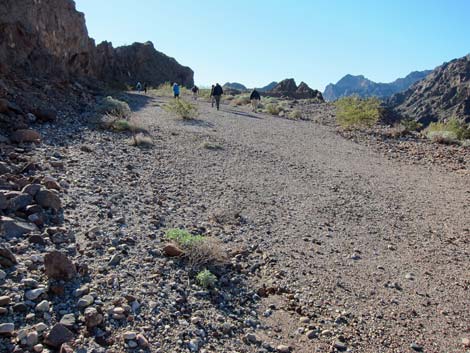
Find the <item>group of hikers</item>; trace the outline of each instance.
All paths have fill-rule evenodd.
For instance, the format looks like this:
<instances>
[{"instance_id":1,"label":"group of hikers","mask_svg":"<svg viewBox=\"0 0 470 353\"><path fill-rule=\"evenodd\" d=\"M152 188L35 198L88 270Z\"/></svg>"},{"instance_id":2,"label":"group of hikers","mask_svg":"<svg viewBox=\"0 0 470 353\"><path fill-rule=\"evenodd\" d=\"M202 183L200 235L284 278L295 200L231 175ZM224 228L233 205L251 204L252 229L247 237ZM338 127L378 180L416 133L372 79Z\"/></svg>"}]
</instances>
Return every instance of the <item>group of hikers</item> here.
<instances>
[{"instance_id":1,"label":"group of hikers","mask_svg":"<svg viewBox=\"0 0 470 353\"><path fill-rule=\"evenodd\" d=\"M220 106L221 98L224 93L222 86L218 83L214 84L216 85L212 85L210 94L211 106L214 107L214 104L217 110L220 110ZM250 95L250 99L252 107L253 112L256 112L259 106L261 100L261 96L259 92L254 88ZM174 83L172 87L175 100L180 98L180 87L178 83ZM138 82L136 86L137 91L140 92L143 90L147 94L147 83ZM191 90L194 100L197 100L199 93L199 88L195 84Z\"/></svg>"}]
</instances>

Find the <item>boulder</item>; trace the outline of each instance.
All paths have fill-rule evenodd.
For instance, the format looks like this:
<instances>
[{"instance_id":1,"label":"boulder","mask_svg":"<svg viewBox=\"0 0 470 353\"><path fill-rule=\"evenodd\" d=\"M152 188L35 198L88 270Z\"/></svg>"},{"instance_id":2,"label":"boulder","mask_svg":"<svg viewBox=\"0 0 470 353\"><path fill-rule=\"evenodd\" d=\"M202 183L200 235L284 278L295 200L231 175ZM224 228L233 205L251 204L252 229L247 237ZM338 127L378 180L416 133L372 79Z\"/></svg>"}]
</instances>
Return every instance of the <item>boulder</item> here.
<instances>
[{"instance_id":1,"label":"boulder","mask_svg":"<svg viewBox=\"0 0 470 353\"><path fill-rule=\"evenodd\" d=\"M54 209L56 211L60 210L61 206L61 201L59 197L55 192L48 190L41 190L36 194L35 199L36 201L41 207Z\"/></svg>"},{"instance_id":2,"label":"boulder","mask_svg":"<svg viewBox=\"0 0 470 353\"><path fill-rule=\"evenodd\" d=\"M8 174L12 173L12 169L11 168L8 164L4 162L0 162L0 175Z\"/></svg>"},{"instance_id":3,"label":"boulder","mask_svg":"<svg viewBox=\"0 0 470 353\"><path fill-rule=\"evenodd\" d=\"M30 194L24 193L20 193L20 194L10 199L8 208L13 212L19 211L24 209L33 202L33 198Z\"/></svg>"},{"instance_id":4,"label":"boulder","mask_svg":"<svg viewBox=\"0 0 470 353\"><path fill-rule=\"evenodd\" d=\"M98 310L92 307L89 307L85 309L84 315L85 319L85 323L88 329L94 328L95 327L99 325L103 322L103 315L97 311Z\"/></svg>"},{"instance_id":5,"label":"boulder","mask_svg":"<svg viewBox=\"0 0 470 353\"><path fill-rule=\"evenodd\" d=\"M0 193L0 210L4 210L8 208L9 204L9 203L4 193Z\"/></svg>"},{"instance_id":6,"label":"boulder","mask_svg":"<svg viewBox=\"0 0 470 353\"><path fill-rule=\"evenodd\" d=\"M41 140L41 136L37 131L30 129L21 129L13 132L10 138L13 142L19 143L30 142L38 142Z\"/></svg>"},{"instance_id":7,"label":"boulder","mask_svg":"<svg viewBox=\"0 0 470 353\"><path fill-rule=\"evenodd\" d=\"M39 230L35 224L23 221L24 220L15 219L8 217L0 217L0 228L7 239L14 238L18 238L24 235Z\"/></svg>"},{"instance_id":8,"label":"boulder","mask_svg":"<svg viewBox=\"0 0 470 353\"><path fill-rule=\"evenodd\" d=\"M52 122L56 121L57 117L57 111L51 108L37 108L32 112L37 119L41 122Z\"/></svg>"},{"instance_id":9,"label":"boulder","mask_svg":"<svg viewBox=\"0 0 470 353\"><path fill-rule=\"evenodd\" d=\"M44 260L45 272L48 277L53 279L62 280L70 280L76 277L77 273L76 268L72 261L64 254L58 251L54 251L45 255Z\"/></svg>"},{"instance_id":10,"label":"boulder","mask_svg":"<svg viewBox=\"0 0 470 353\"><path fill-rule=\"evenodd\" d=\"M72 341L74 338L74 336L72 332L62 324L59 323L53 326L53 327L49 333L46 337L44 341L47 345L57 349L59 348L65 343Z\"/></svg>"},{"instance_id":11,"label":"boulder","mask_svg":"<svg viewBox=\"0 0 470 353\"><path fill-rule=\"evenodd\" d=\"M171 257L178 257L183 255L185 253L175 245L173 244L168 244L164 246L163 251L166 256Z\"/></svg>"},{"instance_id":12,"label":"boulder","mask_svg":"<svg viewBox=\"0 0 470 353\"><path fill-rule=\"evenodd\" d=\"M4 244L0 244L0 265L6 268L8 268L13 266L17 264L17 261L15 256L8 247Z\"/></svg>"}]
</instances>

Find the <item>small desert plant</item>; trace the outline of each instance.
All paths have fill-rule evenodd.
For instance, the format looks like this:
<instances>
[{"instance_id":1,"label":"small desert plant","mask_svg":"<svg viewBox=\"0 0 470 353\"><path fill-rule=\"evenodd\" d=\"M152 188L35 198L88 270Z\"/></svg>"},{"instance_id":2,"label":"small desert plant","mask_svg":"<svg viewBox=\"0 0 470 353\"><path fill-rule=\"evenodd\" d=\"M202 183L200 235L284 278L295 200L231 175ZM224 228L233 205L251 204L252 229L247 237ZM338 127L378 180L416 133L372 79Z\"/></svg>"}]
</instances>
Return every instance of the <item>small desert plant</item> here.
<instances>
[{"instance_id":1,"label":"small desert plant","mask_svg":"<svg viewBox=\"0 0 470 353\"><path fill-rule=\"evenodd\" d=\"M406 130L406 131L410 132L415 131L419 131L423 126L422 124L414 120L410 119L405 119L400 122L400 123Z\"/></svg>"},{"instance_id":2,"label":"small desert plant","mask_svg":"<svg viewBox=\"0 0 470 353\"><path fill-rule=\"evenodd\" d=\"M461 140L461 144L463 147L467 147L470 148L470 139L466 139L462 141Z\"/></svg>"},{"instance_id":3,"label":"small desert plant","mask_svg":"<svg viewBox=\"0 0 470 353\"><path fill-rule=\"evenodd\" d=\"M169 102L162 107L167 111L171 112L177 115L181 118L187 120L195 118L198 114L197 106L183 99L174 99Z\"/></svg>"},{"instance_id":4,"label":"small desert plant","mask_svg":"<svg viewBox=\"0 0 470 353\"><path fill-rule=\"evenodd\" d=\"M298 120L302 118L302 114L301 111L297 110L294 110L290 112L289 111L288 118L294 120Z\"/></svg>"},{"instance_id":5,"label":"small desert plant","mask_svg":"<svg viewBox=\"0 0 470 353\"><path fill-rule=\"evenodd\" d=\"M195 245L195 244L203 241L204 237L200 235L193 235L187 231L182 229L174 228L176 229L170 229L166 231L165 235L167 239L172 241L183 248L183 251L185 248L189 248Z\"/></svg>"},{"instance_id":6,"label":"small desert plant","mask_svg":"<svg viewBox=\"0 0 470 353\"><path fill-rule=\"evenodd\" d=\"M204 141L206 142L203 142L202 147L206 149L213 150L221 150L223 149L221 145L217 143L208 141Z\"/></svg>"},{"instance_id":7,"label":"small desert plant","mask_svg":"<svg viewBox=\"0 0 470 353\"><path fill-rule=\"evenodd\" d=\"M221 244L217 239L200 235L193 235L187 231L182 229L171 229L165 232L165 238L176 244L184 252L184 256L187 260L190 267L193 268L199 268L203 266L217 266L226 262L226 254Z\"/></svg>"},{"instance_id":8,"label":"small desert plant","mask_svg":"<svg viewBox=\"0 0 470 353\"><path fill-rule=\"evenodd\" d=\"M283 110L281 106L276 104L271 103L266 105L266 110L269 114L274 115L279 115Z\"/></svg>"},{"instance_id":9,"label":"small desert plant","mask_svg":"<svg viewBox=\"0 0 470 353\"><path fill-rule=\"evenodd\" d=\"M231 104L235 106L241 106L250 104L250 99L249 95L243 94L242 95L238 95L233 97Z\"/></svg>"},{"instance_id":10,"label":"small desert plant","mask_svg":"<svg viewBox=\"0 0 470 353\"><path fill-rule=\"evenodd\" d=\"M204 288L210 288L214 287L217 281L217 277L211 272L209 270L205 269L206 270L201 271L197 274L196 279L199 285Z\"/></svg>"},{"instance_id":11,"label":"small desert plant","mask_svg":"<svg viewBox=\"0 0 470 353\"><path fill-rule=\"evenodd\" d=\"M129 139L129 145L134 146L148 147L153 146L153 142L152 138L141 133L133 135L131 139Z\"/></svg>"},{"instance_id":12,"label":"small desert plant","mask_svg":"<svg viewBox=\"0 0 470 353\"><path fill-rule=\"evenodd\" d=\"M460 140L470 139L470 127L465 124L461 122L456 118L452 118L445 122L436 122L432 123L426 128L425 133L426 137L433 141L433 142L450 144L451 143L456 143Z\"/></svg>"},{"instance_id":13,"label":"small desert plant","mask_svg":"<svg viewBox=\"0 0 470 353\"><path fill-rule=\"evenodd\" d=\"M114 116L120 118L125 118L131 116L131 111L127 103L116 99L110 96L108 96L101 101L98 107L98 112L102 114Z\"/></svg>"},{"instance_id":14,"label":"small desert plant","mask_svg":"<svg viewBox=\"0 0 470 353\"><path fill-rule=\"evenodd\" d=\"M356 96L346 97L337 100L335 103L337 110L337 120L340 126L344 128L371 127L376 124L380 117L380 100L376 98L369 98L363 99Z\"/></svg>"}]
</instances>

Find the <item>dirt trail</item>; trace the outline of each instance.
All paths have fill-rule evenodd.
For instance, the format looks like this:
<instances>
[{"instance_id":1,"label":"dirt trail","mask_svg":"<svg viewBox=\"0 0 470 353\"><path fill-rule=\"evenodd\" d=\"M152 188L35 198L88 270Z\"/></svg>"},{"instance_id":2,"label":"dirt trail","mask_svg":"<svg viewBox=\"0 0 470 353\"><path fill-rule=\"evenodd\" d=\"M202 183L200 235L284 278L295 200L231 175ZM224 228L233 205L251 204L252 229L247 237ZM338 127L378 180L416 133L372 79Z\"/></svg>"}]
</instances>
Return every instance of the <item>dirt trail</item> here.
<instances>
[{"instance_id":1,"label":"dirt trail","mask_svg":"<svg viewBox=\"0 0 470 353\"><path fill-rule=\"evenodd\" d=\"M293 352L319 352L348 350L358 352L403 352L412 349L433 352L461 352L461 338L470 336L470 231L470 177L388 160L366 148L338 136L333 129L307 121L296 121L255 114L224 105L219 113L204 102L199 102L200 116L192 121L179 120L160 109L164 99L133 95L131 99L135 119L147 127L155 139L155 148L146 151L126 146L124 138L83 129L75 132L78 144L67 147L74 166L69 168L69 178L76 181L68 197L76 204L67 216L84 230L97 225L110 233L133 237L135 245L126 251L126 260L119 269L104 271L102 283L117 277L116 293L137 292L144 302L162 300L150 280L155 273L163 277L159 285L167 290L171 302L172 284L184 279L183 270L157 270L158 266L174 268L162 259L150 258L163 229L171 227L198 228L220 238L230 246L247 247L251 252L242 265L249 289L254 292L264 285L275 293L251 305L241 302L230 318L240 317L239 335L252 331L263 344L246 345L238 335L220 337L218 345L209 337L206 352L264 352L281 345L290 346ZM148 328L150 340L160 342L160 352L179 351L171 337L176 336L181 322L163 317L162 329ZM109 254L90 256L90 266L101 266ZM77 148L84 143L96 145L93 158ZM125 216L126 227L117 226L114 220L121 215ZM110 208L115 218L111 222L102 209ZM221 148L208 149L206 141ZM184 347L187 338L182 337L179 346ZM246 322L247 314L256 323ZM150 240L156 231L158 240ZM171 321L171 328L163 325Z\"/></svg>"}]
</instances>

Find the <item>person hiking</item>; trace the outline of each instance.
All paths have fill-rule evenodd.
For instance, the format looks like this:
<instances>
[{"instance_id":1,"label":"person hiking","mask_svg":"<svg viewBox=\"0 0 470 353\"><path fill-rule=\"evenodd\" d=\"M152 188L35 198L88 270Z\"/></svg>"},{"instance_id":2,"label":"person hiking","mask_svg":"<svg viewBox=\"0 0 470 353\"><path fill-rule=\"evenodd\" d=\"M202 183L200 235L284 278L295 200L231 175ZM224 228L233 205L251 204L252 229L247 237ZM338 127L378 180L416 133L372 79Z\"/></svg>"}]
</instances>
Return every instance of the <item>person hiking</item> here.
<instances>
[{"instance_id":1,"label":"person hiking","mask_svg":"<svg viewBox=\"0 0 470 353\"><path fill-rule=\"evenodd\" d=\"M139 93L142 89L142 85L140 81L139 82L138 81L136 85L136 89Z\"/></svg>"},{"instance_id":2,"label":"person hiking","mask_svg":"<svg viewBox=\"0 0 470 353\"><path fill-rule=\"evenodd\" d=\"M148 86L146 82L145 81L143 85L143 89L145 93L146 95L147 93Z\"/></svg>"},{"instance_id":3,"label":"person hiking","mask_svg":"<svg viewBox=\"0 0 470 353\"><path fill-rule=\"evenodd\" d=\"M177 99L178 99L180 95L180 88L178 84L176 83L173 84L173 88L174 98Z\"/></svg>"},{"instance_id":4,"label":"person hiking","mask_svg":"<svg viewBox=\"0 0 470 353\"><path fill-rule=\"evenodd\" d=\"M219 83L217 83L214 88L213 91L213 96L215 100L217 110L221 109L220 108L220 103L221 97L223 94L223 90Z\"/></svg>"},{"instance_id":5,"label":"person hiking","mask_svg":"<svg viewBox=\"0 0 470 353\"><path fill-rule=\"evenodd\" d=\"M252 107L253 112L256 112L258 108L261 98L260 93L254 88L250 96L250 99Z\"/></svg>"},{"instance_id":6,"label":"person hiking","mask_svg":"<svg viewBox=\"0 0 470 353\"><path fill-rule=\"evenodd\" d=\"M214 101L215 101L213 93L214 91L215 85L212 85L210 94L211 106L213 109L214 105Z\"/></svg>"},{"instance_id":7,"label":"person hiking","mask_svg":"<svg viewBox=\"0 0 470 353\"><path fill-rule=\"evenodd\" d=\"M198 95L199 91L199 89L196 85L192 88L193 98L195 100L197 100Z\"/></svg>"}]
</instances>

